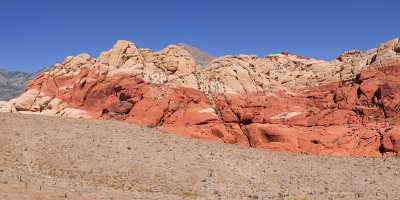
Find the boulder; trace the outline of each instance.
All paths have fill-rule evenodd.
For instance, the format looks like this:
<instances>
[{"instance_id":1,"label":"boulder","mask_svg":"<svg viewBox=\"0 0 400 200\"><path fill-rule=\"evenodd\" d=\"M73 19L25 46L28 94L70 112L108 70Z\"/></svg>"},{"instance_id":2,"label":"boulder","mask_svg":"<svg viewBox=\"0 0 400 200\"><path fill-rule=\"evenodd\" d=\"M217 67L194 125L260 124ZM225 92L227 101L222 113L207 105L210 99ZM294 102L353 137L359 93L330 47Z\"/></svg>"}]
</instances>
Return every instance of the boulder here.
<instances>
[{"instance_id":1,"label":"boulder","mask_svg":"<svg viewBox=\"0 0 400 200\"><path fill-rule=\"evenodd\" d=\"M40 93L41 92L35 89L28 89L27 91L20 96L12 100L11 100L14 104L16 109L19 111L29 111L34 109L32 107L36 100L36 99Z\"/></svg>"},{"instance_id":2,"label":"boulder","mask_svg":"<svg viewBox=\"0 0 400 200\"><path fill-rule=\"evenodd\" d=\"M0 101L0 112L16 112L16 108L15 107L12 103L5 101Z\"/></svg>"}]
</instances>

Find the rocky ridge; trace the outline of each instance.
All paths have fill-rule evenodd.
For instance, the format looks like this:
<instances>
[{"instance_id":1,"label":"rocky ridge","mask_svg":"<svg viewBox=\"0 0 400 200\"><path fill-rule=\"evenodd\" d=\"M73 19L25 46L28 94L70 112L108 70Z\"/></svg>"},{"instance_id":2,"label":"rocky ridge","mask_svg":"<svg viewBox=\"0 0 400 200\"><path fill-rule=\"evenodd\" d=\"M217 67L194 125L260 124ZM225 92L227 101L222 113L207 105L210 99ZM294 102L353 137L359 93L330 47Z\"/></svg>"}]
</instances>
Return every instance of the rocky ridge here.
<instances>
[{"instance_id":1,"label":"rocky ridge","mask_svg":"<svg viewBox=\"0 0 400 200\"><path fill-rule=\"evenodd\" d=\"M29 83L24 94L8 102L0 102L0 111L106 119L114 119L154 127L167 132L190 137L207 139L251 147L325 155L342 155L365 156L398 155L400 151L399 97L400 82L396 79L400 72L400 41L396 38L366 52L353 50L343 54L333 61L325 61L294 55L287 52L260 57L249 55L226 56L215 59L205 67L200 67L189 52L179 45L171 45L158 52L136 47L132 42L119 40L111 50L101 53L97 59L85 53L74 57L67 57L63 63L56 64L47 72L43 73Z\"/></svg>"}]
</instances>

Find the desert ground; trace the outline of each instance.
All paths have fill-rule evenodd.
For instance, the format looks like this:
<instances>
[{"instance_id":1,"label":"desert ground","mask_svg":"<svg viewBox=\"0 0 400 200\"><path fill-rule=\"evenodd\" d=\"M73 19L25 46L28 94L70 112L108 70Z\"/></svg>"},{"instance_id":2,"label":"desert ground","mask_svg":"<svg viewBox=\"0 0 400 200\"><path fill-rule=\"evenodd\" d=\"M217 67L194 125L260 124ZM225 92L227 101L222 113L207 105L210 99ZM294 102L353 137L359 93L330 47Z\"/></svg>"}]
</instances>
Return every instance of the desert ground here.
<instances>
[{"instance_id":1,"label":"desert ground","mask_svg":"<svg viewBox=\"0 0 400 200\"><path fill-rule=\"evenodd\" d=\"M113 121L106 121L83 119L74 119L5 113L0 113L0 200L19 200L23 199L42 200L71 199L100 199L104 200L119 199L269 199L388 199L392 200L400 199L400 159L395 157L379 158L330 157L283 153L241 147L237 145L226 145L209 141L186 138L160 132L154 129Z\"/></svg>"}]
</instances>

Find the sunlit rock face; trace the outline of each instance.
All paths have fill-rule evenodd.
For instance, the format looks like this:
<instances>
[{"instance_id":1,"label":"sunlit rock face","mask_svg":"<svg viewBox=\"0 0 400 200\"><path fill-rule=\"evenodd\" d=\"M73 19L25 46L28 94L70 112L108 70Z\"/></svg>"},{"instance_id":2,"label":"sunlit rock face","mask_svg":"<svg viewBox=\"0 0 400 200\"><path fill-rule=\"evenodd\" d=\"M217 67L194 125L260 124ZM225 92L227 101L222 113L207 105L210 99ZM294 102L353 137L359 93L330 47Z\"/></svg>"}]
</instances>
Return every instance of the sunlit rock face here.
<instances>
[{"instance_id":1,"label":"sunlit rock face","mask_svg":"<svg viewBox=\"0 0 400 200\"><path fill-rule=\"evenodd\" d=\"M66 58L64 62L56 64L48 71L43 73L30 82L22 95L7 102L0 102L0 111L44 114L48 115L119 120L154 127L169 133L250 147L324 155L374 156L389 155L400 155L400 80L400 43L398 38L382 44L377 48L363 52L354 50L347 52L328 62L295 55L285 52L266 56L262 58L250 55L226 56L215 59L206 66L200 66L189 52L179 45L171 45L158 52L136 47L132 42L120 40L108 51L101 53L98 58L92 58L88 53Z\"/></svg>"}]
</instances>

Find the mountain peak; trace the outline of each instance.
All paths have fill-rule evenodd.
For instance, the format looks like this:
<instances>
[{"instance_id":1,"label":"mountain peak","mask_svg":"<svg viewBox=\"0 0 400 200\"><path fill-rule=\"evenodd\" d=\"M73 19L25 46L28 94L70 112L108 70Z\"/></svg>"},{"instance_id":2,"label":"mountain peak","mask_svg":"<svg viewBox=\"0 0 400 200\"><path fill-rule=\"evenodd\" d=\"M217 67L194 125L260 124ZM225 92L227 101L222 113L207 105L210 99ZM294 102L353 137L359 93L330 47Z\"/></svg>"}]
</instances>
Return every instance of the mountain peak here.
<instances>
[{"instance_id":1,"label":"mountain peak","mask_svg":"<svg viewBox=\"0 0 400 200\"><path fill-rule=\"evenodd\" d=\"M208 65L211 61L215 59L216 58L208 54L202 50L196 47L194 47L188 44L183 43L179 43L176 45L181 47L190 53L195 60L197 64L203 67Z\"/></svg>"}]
</instances>

